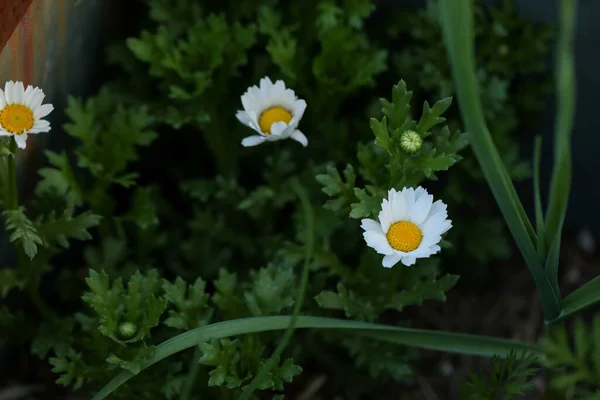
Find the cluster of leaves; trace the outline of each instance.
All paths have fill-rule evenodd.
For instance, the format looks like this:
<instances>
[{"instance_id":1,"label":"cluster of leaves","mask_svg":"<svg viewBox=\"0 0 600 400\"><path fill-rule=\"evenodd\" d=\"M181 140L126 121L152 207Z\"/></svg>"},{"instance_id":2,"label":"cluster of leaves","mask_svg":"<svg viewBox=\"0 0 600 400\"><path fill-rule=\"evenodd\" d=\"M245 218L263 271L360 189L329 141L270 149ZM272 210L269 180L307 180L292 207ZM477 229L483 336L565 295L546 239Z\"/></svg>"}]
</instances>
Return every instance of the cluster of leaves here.
<instances>
[{"instance_id":1,"label":"cluster of leaves","mask_svg":"<svg viewBox=\"0 0 600 400\"><path fill-rule=\"evenodd\" d=\"M460 178L446 181L443 172L460 160L467 142L456 121L445 121L445 116L452 113L450 97L424 104L415 120L410 107L412 95L403 80L393 88L391 101L381 99L381 111L368 112L372 99L389 90L386 81L397 82L397 71L390 71L392 38L364 26L374 11L374 0L239 1L145 0L149 13L142 33L109 48L109 58L123 73L88 100L69 100L67 133L73 140L73 151L49 151L33 197L17 209L3 212L12 238L24 256L19 258L18 268L0 269L0 295L9 306L0 308L0 338L32 342L32 352L42 358L49 357L62 385L95 389L121 369L135 373L154 352L156 344L181 331L232 318L276 315L288 312L296 296L296 270L304 254L303 246L309 234L289 182L297 176L314 204L316 242L304 314L341 315L365 321L377 321L387 309L405 321L401 313L426 301L444 301L458 276L440 273L440 258L420 260L416 268L382 269L380 257L364 245L357 218L375 217L387 190L431 182L457 203L463 200ZM273 332L201 343L196 353L183 352L137 376L115 394L124 398L179 397L189 382L190 370L198 375L192 398L216 398L238 393L255 377L279 336ZM388 379L410 383L415 351L333 335L296 333L288 351L293 357L282 358L258 388L278 391L302 370L296 363L309 359L326 369L322 348L331 349L331 358L352 359L361 375L369 372L375 383ZM264 76L283 79L309 104L301 126L309 138L308 150L288 141L241 151L240 140L251 133L234 118L241 93ZM486 219L475 223L453 217L456 231L480 232L469 251L480 259L502 255L501 226ZM17 307L25 291L36 298L39 284L57 287L58 298L51 299L56 310L45 310L42 321L28 321ZM423 139L422 149L408 154L400 145L401 134L412 129ZM12 155L3 141L0 147L0 187L8 187L4 162ZM441 44L438 36L413 37L412 51ZM356 396L367 391L369 383L362 378L346 391ZM465 170L474 177L479 173L475 163L466 161ZM501 64L488 74L519 68ZM348 376L340 370L332 378L344 383ZM522 106L508 102L508 94L499 109ZM442 96L425 83L419 89ZM494 246L481 244L480 237L487 237ZM425 19L422 26L435 26L435 20ZM75 246L71 242L91 239L95 240ZM424 15L419 11L411 13L417 20ZM14 332L15 325L29 328Z\"/></svg>"},{"instance_id":2,"label":"cluster of leaves","mask_svg":"<svg viewBox=\"0 0 600 400\"><path fill-rule=\"evenodd\" d=\"M565 394L565 398L597 399L600 393L600 315L596 315L591 322L591 330L582 319L576 319L571 329L567 330L564 324L553 326L542 342L546 359L545 364L549 369L551 387L559 393Z\"/></svg>"},{"instance_id":3,"label":"cluster of leaves","mask_svg":"<svg viewBox=\"0 0 600 400\"><path fill-rule=\"evenodd\" d=\"M88 289L82 299L88 306L86 311L44 322L40 329L42 333L32 344L32 352L43 358L51 353L50 364L59 376L58 383L79 388L87 383L101 384L113 376L117 367L136 374L155 351L155 340L177 332L203 326L211 322L215 313L239 316L276 314L293 303L290 287L292 270L269 266L259 270L249 283L237 288L235 275L221 269L219 278L214 282L217 291L211 296L206 290L206 283L200 278L189 284L179 277L173 282L159 277L158 270L152 269L143 274L138 271L132 274L125 285L120 277L112 281L106 273L92 270L86 280ZM199 344L200 359L183 354L178 360L163 365L144 377L144 388L140 394L139 381L116 394L124 399L137 391L136 398L155 398L155 393L162 392L168 399L180 396L186 376L183 365L196 362L204 366L204 373L209 375L208 387L244 388L264 364L265 341L258 335L248 335L237 339L213 340ZM290 381L303 370L289 358L278 365L260 385L261 389L283 390L283 383ZM244 292L244 301L235 295L239 289ZM273 290L275 284L279 290Z\"/></svg>"},{"instance_id":4,"label":"cluster of leaves","mask_svg":"<svg viewBox=\"0 0 600 400\"><path fill-rule=\"evenodd\" d=\"M538 357L528 353L522 353L519 357L516 352L512 351L503 359L496 356L492 360L491 370L488 372L482 370L477 373L471 371L468 377L462 384L460 390L463 397L467 400L480 400L497 399L508 400L518 398L527 394L527 392L533 388L534 384L530 379L536 374L539 369L533 365L538 362Z\"/></svg>"}]
</instances>

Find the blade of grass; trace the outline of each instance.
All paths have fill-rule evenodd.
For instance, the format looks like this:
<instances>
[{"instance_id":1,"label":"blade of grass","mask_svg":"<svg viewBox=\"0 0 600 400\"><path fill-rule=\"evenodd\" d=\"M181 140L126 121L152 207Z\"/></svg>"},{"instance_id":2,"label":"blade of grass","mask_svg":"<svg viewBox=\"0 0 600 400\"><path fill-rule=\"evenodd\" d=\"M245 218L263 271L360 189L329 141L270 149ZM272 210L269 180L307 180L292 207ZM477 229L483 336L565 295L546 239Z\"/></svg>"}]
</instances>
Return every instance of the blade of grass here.
<instances>
[{"instance_id":1,"label":"blade of grass","mask_svg":"<svg viewBox=\"0 0 600 400\"><path fill-rule=\"evenodd\" d=\"M512 350L526 350L542 356L542 350L534 344L499 338L458 333L405 328L348 320L306 316L298 316L296 328L331 329L337 329L346 330L361 335L406 346L410 346L433 350L490 357L494 355L505 356ZM285 329L289 326L292 316L274 316L272 317L257 317L240 319L216 323L194 329L176 336L157 346L154 353L141 367L141 371L176 353L196 346L200 343L212 339L217 339L246 334ZM128 371L122 371L93 396L92 400L101 400L105 398L135 375Z\"/></svg>"},{"instance_id":2,"label":"blade of grass","mask_svg":"<svg viewBox=\"0 0 600 400\"><path fill-rule=\"evenodd\" d=\"M473 13L471 0L439 0L439 10L444 38L451 63L454 79L457 89L460 111L469 133L472 147L488 183L511 232L529 268L540 294L541 302L546 321L557 317L560 312L560 298L545 273L542 259L538 256L535 244L537 240L535 233L520 201L507 171L494 144L484 119L479 96L479 89L475 72L473 33Z\"/></svg>"},{"instance_id":3,"label":"blade of grass","mask_svg":"<svg viewBox=\"0 0 600 400\"><path fill-rule=\"evenodd\" d=\"M540 182L541 144L542 146L542 140L540 136L536 136L534 143L534 174L533 178L534 200L535 215L536 221L537 245L538 254L542 259L545 254L545 245L544 218L543 207L541 199Z\"/></svg>"},{"instance_id":4,"label":"blade of grass","mask_svg":"<svg viewBox=\"0 0 600 400\"><path fill-rule=\"evenodd\" d=\"M558 287L558 255L560 251L561 235L568 204L571 182L572 167L570 143L570 137L573 129L575 108L575 81L573 47L576 10L576 0L560 0L560 32L557 47L555 69L557 87L556 94L557 114L555 128L555 143L554 150L555 162L551 182L546 219L545 236L547 249L555 245L555 254L549 255L552 259L547 265L547 274L554 285Z\"/></svg>"},{"instance_id":5,"label":"blade of grass","mask_svg":"<svg viewBox=\"0 0 600 400\"><path fill-rule=\"evenodd\" d=\"M284 350L291 339L296 326L296 322L303 304L308 284L310 262L313 256L314 242L314 216L312 206L306 192L297 179L293 179L291 185L298 197L302 206L305 218L305 230L306 234L305 243L305 255L299 291L293 311L292 317L288 326L284 334L275 351L249 385L243 391L239 399L242 400L249 400L252 394L260 385L279 361Z\"/></svg>"},{"instance_id":6,"label":"blade of grass","mask_svg":"<svg viewBox=\"0 0 600 400\"><path fill-rule=\"evenodd\" d=\"M562 304L562 312L557 320L562 319L589 306L600 302L600 276L597 276L564 298Z\"/></svg>"}]
</instances>

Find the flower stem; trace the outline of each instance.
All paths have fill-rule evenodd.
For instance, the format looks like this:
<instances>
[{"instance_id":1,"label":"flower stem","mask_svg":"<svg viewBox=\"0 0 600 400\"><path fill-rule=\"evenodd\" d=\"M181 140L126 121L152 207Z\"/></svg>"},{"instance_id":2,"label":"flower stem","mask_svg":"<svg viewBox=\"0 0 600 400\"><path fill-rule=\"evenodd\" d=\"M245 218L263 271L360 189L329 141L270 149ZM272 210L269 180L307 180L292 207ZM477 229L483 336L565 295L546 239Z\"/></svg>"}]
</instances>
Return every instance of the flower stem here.
<instances>
[{"instance_id":1,"label":"flower stem","mask_svg":"<svg viewBox=\"0 0 600 400\"><path fill-rule=\"evenodd\" d=\"M303 208L306 226L305 227L307 234L305 240L305 254L304 263L298 295L289 324L281 340L273 353L252 381L243 391L239 399L242 400L248 400L251 398L253 391L257 389L267 377L270 371L279 363L281 355L289 342L296 328L297 320L303 304L309 278L309 267L313 256L314 244L314 219L313 210L307 194L305 190L296 178L292 178L291 185L297 195Z\"/></svg>"},{"instance_id":2,"label":"flower stem","mask_svg":"<svg viewBox=\"0 0 600 400\"><path fill-rule=\"evenodd\" d=\"M19 209L19 204L16 163L17 151L16 141L12 138L9 149L12 155L8 156L8 192L6 208L12 210ZM29 295L31 300L36 307L41 316L45 319L49 319L52 314L50 310L46 305L40 295L36 284L37 280L30 279L27 284L26 290ZM20 271L25 272L28 261L26 259L23 249L17 246L16 248L17 256L17 266ZM24 275L29 276L30 274L24 273Z\"/></svg>"},{"instance_id":3,"label":"flower stem","mask_svg":"<svg viewBox=\"0 0 600 400\"><path fill-rule=\"evenodd\" d=\"M17 151L16 141L13 139L10 144L10 151L13 155L8 156L8 196L8 203L6 208L12 210L18 208L18 192L16 174L16 149Z\"/></svg>"}]
</instances>

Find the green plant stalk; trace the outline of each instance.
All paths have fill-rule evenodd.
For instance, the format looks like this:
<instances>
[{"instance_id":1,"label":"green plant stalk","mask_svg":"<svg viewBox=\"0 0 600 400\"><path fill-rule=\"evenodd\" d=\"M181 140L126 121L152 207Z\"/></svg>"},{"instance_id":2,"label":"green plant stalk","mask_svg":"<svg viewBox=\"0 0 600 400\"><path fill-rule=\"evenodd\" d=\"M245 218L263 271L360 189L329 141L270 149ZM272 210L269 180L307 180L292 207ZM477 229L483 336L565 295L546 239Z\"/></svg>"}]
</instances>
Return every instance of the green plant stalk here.
<instances>
[{"instance_id":1,"label":"green plant stalk","mask_svg":"<svg viewBox=\"0 0 600 400\"><path fill-rule=\"evenodd\" d=\"M18 208L18 192L16 172L16 162L17 150L16 141L12 137L9 148L11 155L8 156L8 185L9 183L8 192L8 203L6 208L13 210Z\"/></svg>"},{"instance_id":2,"label":"green plant stalk","mask_svg":"<svg viewBox=\"0 0 600 400\"><path fill-rule=\"evenodd\" d=\"M182 389L182 394L181 392L180 400L188 400L194 387L197 375L198 375L198 371L200 367L199 361L202 355L202 353L199 346L197 346L191 361L190 370L188 374L187 378Z\"/></svg>"},{"instance_id":3,"label":"green plant stalk","mask_svg":"<svg viewBox=\"0 0 600 400\"><path fill-rule=\"evenodd\" d=\"M558 273L561 236L568 204L571 182L572 168L570 139L574 124L575 104L575 80L573 46L576 11L576 0L561 0L559 16L560 20L560 33L557 48L555 66L555 78L557 83L556 98L557 114L556 118L554 152L555 162L551 181L547 212L545 234L546 248L551 249L548 255L549 259L546 266L547 274L555 286L558 287Z\"/></svg>"},{"instance_id":4,"label":"green plant stalk","mask_svg":"<svg viewBox=\"0 0 600 400\"><path fill-rule=\"evenodd\" d=\"M512 351L526 351L536 354L543 359L543 351L538 345L507 339L451 332L404 328L364 322L339 319L307 316L298 316L296 328L329 329L345 330L352 333L405 346L411 346L425 349L464 354L491 357L495 355L505 357ZM208 340L225 338L239 335L286 329L290 326L292 316L273 316L271 317L255 317L238 319L211 324L185 332L170 339L157 346L153 355L141 365L140 372L176 353L196 346L200 343ZM135 375L128 371L122 371L93 396L92 400L101 400L105 398Z\"/></svg>"},{"instance_id":5,"label":"green plant stalk","mask_svg":"<svg viewBox=\"0 0 600 400\"><path fill-rule=\"evenodd\" d=\"M494 144L485 122L479 97L479 89L475 72L473 33L473 17L472 2L468 0L440 0L439 5L440 16L445 43L451 62L454 81L456 85L460 110L470 136L471 145L488 183L511 232L526 262L538 289L544 314L546 320L552 320L560 314L560 297L545 272L542 259L538 256L535 244L537 238L499 154Z\"/></svg>"},{"instance_id":6,"label":"green plant stalk","mask_svg":"<svg viewBox=\"0 0 600 400\"><path fill-rule=\"evenodd\" d=\"M538 235L537 240L537 245L538 255L542 258L545 253L545 243L544 222L543 207L541 198L540 183L540 174L541 152L542 140L540 136L536 136L534 143L534 166L533 179L534 203L536 226L536 231Z\"/></svg>"},{"instance_id":7,"label":"green plant stalk","mask_svg":"<svg viewBox=\"0 0 600 400\"><path fill-rule=\"evenodd\" d=\"M302 206L305 218L306 230L305 254L300 286L298 295L289 324L283 336L271 357L267 361L253 380L243 391L239 400L247 400L251 398L252 394L259 386L269 373L278 363L285 348L291 339L296 327L296 323L301 309L303 305L309 279L309 266L313 256L314 248L314 216L312 206L306 192L298 180L295 178L291 180L291 185L298 197Z\"/></svg>"},{"instance_id":8,"label":"green plant stalk","mask_svg":"<svg viewBox=\"0 0 600 400\"><path fill-rule=\"evenodd\" d=\"M12 137L9 147L11 155L7 156L8 168L8 203L6 208L9 209L14 210L19 208L16 162L17 150L16 141ZM38 292L37 285L37 281L30 281L27 285L26 290L41 316L45 319L49 319L51 316L51 311L45 304ZM23 271L27 262L22 248L16 246L17 261L17 265L20 270Z\"/></svg>"}]
</instances>

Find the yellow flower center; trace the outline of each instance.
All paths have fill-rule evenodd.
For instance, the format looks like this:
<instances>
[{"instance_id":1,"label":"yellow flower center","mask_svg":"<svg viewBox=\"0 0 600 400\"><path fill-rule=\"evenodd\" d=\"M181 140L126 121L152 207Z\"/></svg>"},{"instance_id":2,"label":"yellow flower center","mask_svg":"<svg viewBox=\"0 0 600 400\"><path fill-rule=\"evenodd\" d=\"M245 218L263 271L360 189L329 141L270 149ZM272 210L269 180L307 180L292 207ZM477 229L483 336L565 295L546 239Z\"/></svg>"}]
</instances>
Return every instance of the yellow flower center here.
<instances>
[{"instance_id":1,"label":"yellow flower center","mask_svg":"<svg viewBox=\"0 0 600 400\"><path fill-rule=\"evenodd\" d=\"M8 132L19 135L30 129L34 126L34 116L32 110L27 106L20 104L10 104L0 111L0 125Z\"/></svg>"},{"instance_id":2,"label":"yellow flower center","mask_svg":"<svg viewBox=\"0 0 600 400\"><path fill-rule=\"evenodd\" d=\"M386 237L391 247L398 251L409 252L417 249L421 242L422 238L422 232L414 223L406 221L400 221L391 225L386 235Z\"/></svg>"},{"instance_id":3,"label":"yellow flower center","mask_svg":"<svg viewBox=\"0 0 600 400\"><path fill-rule=\"evenodd\" d=\"M259 122L260 127L262 132L267 135L271 135L271 127L273 123L280 122L284 122L288 125L292 118L292 113L281 107L273 107L266 110L260 115Z\"/></svg>"}]
</instances>

